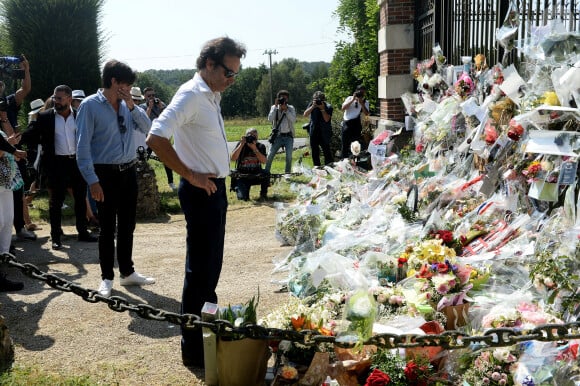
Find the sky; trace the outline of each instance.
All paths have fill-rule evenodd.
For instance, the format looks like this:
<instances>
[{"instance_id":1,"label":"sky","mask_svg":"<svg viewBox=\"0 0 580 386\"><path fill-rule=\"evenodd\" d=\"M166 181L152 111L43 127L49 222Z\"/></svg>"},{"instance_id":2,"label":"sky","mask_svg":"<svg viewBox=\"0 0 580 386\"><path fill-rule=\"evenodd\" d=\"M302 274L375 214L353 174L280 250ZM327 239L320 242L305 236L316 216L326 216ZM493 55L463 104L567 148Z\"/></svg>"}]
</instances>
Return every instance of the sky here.
<instances>
[{"instance_id":1,"label":"sky","mask_svg":"<svg viewBox=\"0 0 580 386\"><path fill-rule=\"evenodd\" d=\"M102 14L101 25L106 40L103 56L105 60L113 58L124 62L139 72L149 69L193 69L200 50L205 42L219 36L228 36L244 44L247 49L246 57L242 61L242 67L257 67L263 64L269 67L269 57L265 51L277 51L271 55L272 64L288 57L309 62L320 61L331 62L336 41L349 39L346 35L338 33L338 18L333 15L340 0L289 0L285 1L265 0L212 0L206 1L180 0L105 0Z\"/></svg>"}]
</instances>

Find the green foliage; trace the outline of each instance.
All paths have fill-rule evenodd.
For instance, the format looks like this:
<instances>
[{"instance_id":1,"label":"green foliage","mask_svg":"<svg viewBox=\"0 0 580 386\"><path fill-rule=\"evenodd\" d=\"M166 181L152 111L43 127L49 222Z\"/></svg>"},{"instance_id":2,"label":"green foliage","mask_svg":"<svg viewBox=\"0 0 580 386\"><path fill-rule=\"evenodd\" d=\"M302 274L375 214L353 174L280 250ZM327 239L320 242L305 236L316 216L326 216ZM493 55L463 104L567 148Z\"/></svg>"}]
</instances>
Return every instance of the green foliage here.
<instances>
[{"instance_id":1,"label":"green foliage","mask_svg":"<svg viewBox=\"0 0 580 386\"><path fill-rule=\"evenodd\" d=\"M33 87L29 96L30 100L38 98L45 99L52 94L54 87L60 84L66 84L75 89L82 89L89 94L95 91L100 85L100 71L101 47L104 41L100 28L100 19L104 0L54 0L48 1L26 0L6 0L1 3L0 13L3 19L6 35L10 42L2 48L10 50L1 53L4 55L17 55L23 53L29 61Z\"/></svg>"},{"instance_id":2,"label":"green foliage","mask_svg":"<svg viewBox=\"0 0 580 386\"><path fill-rule=\"evenodd\" d=\"M222 114L226 117L255 117L259 115L265 116L265 114L259 114L255 103L256 93L264 75L268 73L266 67L262 65L260 68L254 68L242 69L234 84L225 91L222 96Z\"/></svg>"},{"instance_id":3,"label":"green foliage","mask_svg":"<svg viewBox=\"0 0 580 386\"><path fill-rule=\"evenodd\" d=\"M331 66L329 76L330 80L325 91L328 100L335 105L339 106L347 95L351 95L358 84L364 84L367 91L366 95L372 110L376 109L377 105L378 86L377 81L379 73L379 58L377 50L378 43L377 39L379 23L379 6L375 0L341 0L335 14L339 17L339 29L349 33L353 39L353 43L339 42Z\"/></svg>"},{"instance_id":4,"label":"green foliage","mask_svg":"<svg viewBox=\"0 0 580 386\"><path fill-rule=\"evenodd\" d=\"M156 96L169 105L170 100L177 90L177 88L174 89L167 81L163 81L156 75L154 71L149 70L144 72L137 74L137 78L134 85L140 87L142 92L147 87L153 87L155 91ZM190 77L194 76L193 75L193 71L189 71Z\"/></svg>"}]
</instances>

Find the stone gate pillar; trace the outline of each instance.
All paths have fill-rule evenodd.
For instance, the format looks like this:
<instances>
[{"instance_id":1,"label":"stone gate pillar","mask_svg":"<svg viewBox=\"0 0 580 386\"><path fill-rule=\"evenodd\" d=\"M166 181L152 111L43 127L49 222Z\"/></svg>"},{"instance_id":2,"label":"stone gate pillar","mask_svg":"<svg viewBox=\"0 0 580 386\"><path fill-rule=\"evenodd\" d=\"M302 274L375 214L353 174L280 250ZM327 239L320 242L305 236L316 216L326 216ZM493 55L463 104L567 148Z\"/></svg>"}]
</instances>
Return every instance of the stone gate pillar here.
<instances>
[{"instance_id":1,"label":"stone gate pillar","mask_svg":"<svg viewBox=\"0 0 580 386\"><path fill-rule=\"evenodd\" d=\"M380 61L380 73L378 81L378 95L380 106L380 120L378 124L378 128L384 128L388 126L388 119L404 123L405 110L400 96L406 92L412 91L413 83L410 67L410 63L414 55L414 36L415 0L378 0L380 20L380 28L378 34L378 49Z\"/></svg>"}]
</instances>

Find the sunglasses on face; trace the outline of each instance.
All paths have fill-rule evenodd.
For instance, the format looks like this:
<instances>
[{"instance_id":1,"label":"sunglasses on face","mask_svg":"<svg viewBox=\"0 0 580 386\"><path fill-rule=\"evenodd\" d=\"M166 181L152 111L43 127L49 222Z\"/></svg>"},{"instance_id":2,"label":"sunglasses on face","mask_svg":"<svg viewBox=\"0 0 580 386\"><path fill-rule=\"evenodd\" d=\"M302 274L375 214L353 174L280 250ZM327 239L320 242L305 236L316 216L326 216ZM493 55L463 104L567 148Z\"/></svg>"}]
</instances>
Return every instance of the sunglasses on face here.
<instances>
[{"instance_id":1,"label":"sunglasses on face","mask_svg":"<svg viewBox=\"0 0 580 386\"><path fill-rule=\"evenodd\" d=\"M225 76L226 78L230 78L238 76L239 73L237 72L235 72L227 67L222 63L218 63L226 72L225 71Z\"/></svg>"},{"instance_id":2,"label":"sunglasses on face","mask_svg":"<svg viewBox=\"0 0 580 386\"><path fill-rule=\"evenodd\" d=\"M127 131L127 128L124 123L124 117L120 115L118 115L118 122L120 133L123 134Z\"/></svg>"}]
</instances>

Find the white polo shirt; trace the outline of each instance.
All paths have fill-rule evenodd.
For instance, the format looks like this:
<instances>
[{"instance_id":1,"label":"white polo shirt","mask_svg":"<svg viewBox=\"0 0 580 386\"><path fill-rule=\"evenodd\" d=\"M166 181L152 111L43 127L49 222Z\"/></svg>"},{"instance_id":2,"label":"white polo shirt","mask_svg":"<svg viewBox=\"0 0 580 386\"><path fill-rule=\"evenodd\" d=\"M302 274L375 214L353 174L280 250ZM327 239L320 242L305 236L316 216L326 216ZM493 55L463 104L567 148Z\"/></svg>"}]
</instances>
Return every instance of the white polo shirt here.
<instances>
[{"instance_id":1,"label":"white polo shirt","mask_svg":"<svg viewBox=\"0 0 580 386\"><path fill-rule=\"evenodd\" d=\"M152 122L150 133L169 139L173 135L175 151L183 163L194 172L203 173L214 173L219 178L224 178L230 174L230 162L229 153L223 120L220 105L221 96L219 92L213 92L197 72L192 79L181 86L174 96L170 104L166 107L158 118Z\"/></svg>"}]
</instances>

